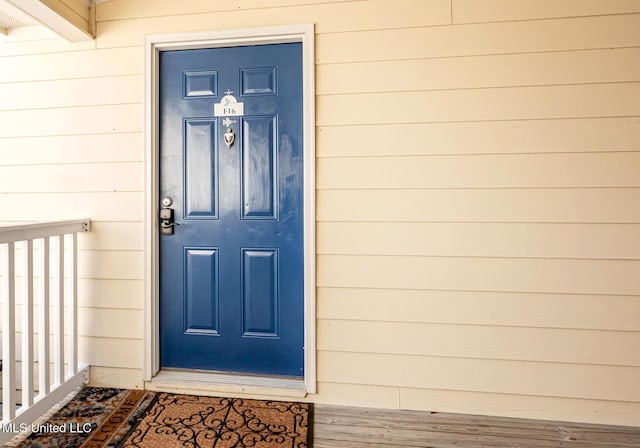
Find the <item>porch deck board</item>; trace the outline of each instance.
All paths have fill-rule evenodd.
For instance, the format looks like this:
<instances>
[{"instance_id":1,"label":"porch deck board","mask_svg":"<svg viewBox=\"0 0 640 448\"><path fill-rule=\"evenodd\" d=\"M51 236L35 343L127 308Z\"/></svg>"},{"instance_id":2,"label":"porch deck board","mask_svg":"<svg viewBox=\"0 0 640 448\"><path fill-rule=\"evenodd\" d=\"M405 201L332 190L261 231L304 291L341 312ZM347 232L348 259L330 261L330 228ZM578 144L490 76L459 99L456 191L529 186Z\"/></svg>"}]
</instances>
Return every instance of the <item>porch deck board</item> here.
<instances>
[{"instance_id":1,"label":"porch deck board","mask_svg":"<svg viewBox=\"0 0 640 448\"><path fill-rule=\"evenodd\" d=\"M382 448L476 448L480 447L531 448L564 447L597 448L619 448L640 447L640 428L581 424L532 420L395 410L385 410L323 405L316 405L314 409L313 448Z\"/></svg>"}]
</instances>

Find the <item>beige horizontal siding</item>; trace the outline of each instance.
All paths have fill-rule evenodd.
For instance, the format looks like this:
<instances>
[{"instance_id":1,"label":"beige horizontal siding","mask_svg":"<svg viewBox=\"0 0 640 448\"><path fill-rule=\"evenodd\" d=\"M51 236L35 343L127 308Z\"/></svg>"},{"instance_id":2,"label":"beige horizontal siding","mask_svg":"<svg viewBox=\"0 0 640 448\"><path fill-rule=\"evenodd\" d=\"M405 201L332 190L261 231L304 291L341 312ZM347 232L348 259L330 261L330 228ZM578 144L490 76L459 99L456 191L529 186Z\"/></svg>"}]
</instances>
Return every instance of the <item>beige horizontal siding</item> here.
<instances>
[{"instance_id":1,"label":"beige horizontal siding","mask_svg":"<svg viewBox=\"0 0 640 448\"><path fill-rule=\"evenodd\" d=\"M318 33L337 33L349 31L373 30L445 25L451 22L450 4L449 0L399 0L390 5L388 0L372 0L364 2L357 1L342 1L304 2L298 7L299 1L285 8L277 8L278 2L263 3L260 8L252 9L252 5L243 10L228 11L229 7L223 7L227 11L205 12L198 5L189 12L189 8L183 12L182 5L177 3L170 7L174 14L165 16L153 17L156 13L150 12L156 6L147 8L140 18L113 20L98 19L97 28L98 34L97 47L102 48L140 45L145 34L210 30L214 24L214 29L274 26L295 23L314 23ZM394 6L395 14L389 14L389 6ZM218 9L207 5L206 10Z\"/></svg>"},{"instance_id":2,"label":"beige horizontal siding","mask_svg":"<svg viewBox=\"0 0 640 448\"><path fill-rule=\"evenodd\" d=\"M111 222L128 221L142 222L143 216L143 196L141 192L115 192L103 193L48 193L26 194L2 194L2 203L8 210L12 210L13 220L18 222L33 221L62 220L72 218L82 218L89 217L94 220Z\"/></svg>"},{"instance_id":3,"label":"beige horizontal siding","mask_svg":"<svg viewBox=\"0 0 640 448\"><path fill-rule=\"evenodd\" d=\"M363 125L368 124L506 120L640 116L640 83L635 83L513 88L417 92L382 93L376 94L319 96L317 104L317 122L319 126L338 125Z\"/></svg>"},{"instance_id":4,"label":"beige horizontal siding","mask_svg":"<svg viewBox=\"0 0 640 448\"><path fill-rule=\"evenodd\" d=\"M0 146L13 149L2 153L3 166L20 165L38 165L129 162L143 162L143 137L142 132L116 133L112 131L102 134L92 134L20 137L12 138L0 138Z\"/></svg>"},{"instance_id":5,"label":"beige horizontal siding","mask_svg":"<svg viewBox=\"0 0 640 448\"><path fill-rule=\"evenodd\" d=\"M607 152L584 154L533 154L423 157L327 158L318 160L318 189L398 189L449 188L495 188L602 187L640 187L640 152ZM567 169L570 165L572 176L567 176Z\"/></svg>"},{"instance_id":6,"label":"beige horizontal siding","mask_svg":"<svg viewBox=\"0 0 640 448\"><path fill-rule=\"evenodd\" d=\"M87 309L110 309L139 310L142 308L143 286L143 281L135 279L98 279L85 277L78 279L78 302L79 306ZM19 280L16 284L16 303L19 308L24 294L23 291L23 282ZM36 298L36 309L38 305L40 289L37 284L34 288L34 294ZM79 264L87 263L87 258L79 257ZM18 273L18 279L22 280L21 270L17 269Z\"/></svg>"},{"instance_id":7,"label":"beige horizontal siding","mask_svg":"<svg viewBox=\"0 0 640 448\"><path fill-rule=\"evenodd\" d=\"M81 336L79 339L79 350L78 357L93 367L106 367L115 368L138 369L142 369L142 357L143 349L141 340L137 339L109 338Z\"/></svg>"},{"instance_id":8,"label":"beige horizontal siding","mask_svg":"<svg viewBox=\"0 0 640 448\"><path fill-rule=\"evenodd\" d=\"M458 58L444 58L325 64L317 66L317 93L321 95L334 94L413 91L430 90L551 85L584 84L604 82L622 82L637 81L640 77L640 69L635 61L640 57L640 48L610 48L593 50L474 56Z\"/></svg>"},{"instance_id":9,"label":"beige horizontal siding","mask_svg":"<svg viewBox=\"0 0 640 448\"><path fill-rule=\"evenodd\" d=\"M640 261L620 260L555 259L523 258L435 257L332 255L322 255L318 257L317 282L319 287L424 289L480 291L497 291L582 294L640 295Z\"/></svg>"},{"instance_id":10,"label":"beige horizontal siding","mask_svg":"<svg viewBox=\"0 0 640 448\"><path fill-rule=\"evenodd\" d=\"M329 320L320 319L318 323L319 350L371 354L400 354L420 357L424 356L532 361L543 362L640 367L640 332L600 331L587 330L484 326L373 321Z\"/></svg>"},{"instance_id":11,"label":"beige horizontal siding","mask_svg":"<svg viewBox=\"0 0 640 448\"><path fill-rule=\"evenodd\" d=\"M369 407L406 409L436 412L457 412L462 408L469 409L469 413L480 415L495 415L511 417L537 418L543 420L562 420L568 415L574 415L582 422L607 422L632 426L637 425L637 417L640 412L640 405L630 402L610 401L503 394L449 390L404 388L398 389L392 387L357 385L323 382L318 385L318 403L353 405ZM603 421L603 415L607 416Z\"/></svg>"},{"instance_id":12,"label":"beige horizontal siding","mask_svg":"<svg viewBox=\"0 0 640 448\"><path fill-rule=\"evenodd\" d=\"M91 232L81 235L78 240L80 250L110 250L141 251L144 247L144 230L142 222L112 222L92 221L91 226Z\"/></svg>"},{"instance_id":13,"label":"beige horizontal siding","mask_svg":"<svg viewBox=\"0 0 640 448\"><path fill-rule=\"evenodd\" d=\"M91 263L79 263L78 270L78 277L86 279L111 279L138 280L143 279L143 253L140 251L79 251L78 257L87 260L91 260Z\"/></svg>"},{"instance_id":14,"label":"beige horizontal siding","mask_svg":"<svg viewBox=\"0 0 640 448\"><path fill-rule=\"evenodd\" d=\"M93 49L95 48L95 41L85 41L70 43L63 38L49 31L49 35L45 37L43 36L36 40L32 39L24 40L9 40L5 42L0 47L0 56L4 57L9 56L23 56L31 54L39 54L69 52Z\"/></svg>"},{"instance_id":15,"label":"beige horizontal siding","mask_svg":"<svg viewBox=\"0 0 640 448\"><path fill-rule=\"evenodd\" d=\"M236 11L239 7L229 2L212 3L208 0L195 0L181 5L174 2L157 2L153 0L146 0L135 2L129 2L125 1L106 2L97 9L97 21L104 21L122 20L134 18L165 16L211 12L225 12ZM244 0L241 9L248 10L280 9L294 6L324 4L327 0L273 0L269 2L262 0ZM355 0L332 0L332 3L352 2Z\"/></svg>"},{"instance_id":16,"label":"beige horizontal siding","mask_svg":"<svg viewBox=\"0 0 640 448\"><path fill-rule=\"evenodd\" d=\"M78 284L78 300L79 306L90 308L108 308L131 309L142 309L143 303L143 293L144 285L142 280L136 280L110 279L106 280L100 279L79 279Z\"/></svg>"},{"instance_id":17,"label":"beige horizontal siding","mask_svg":"<svg viewBox=\"0 0 640 448\"><path fill-rule=\"evenodd\" d=\"M405 388L457 390L479 392L541 396L636 402L640 399L640 385L636 380L640 372L640 368L634 367L605 366L500 360L409 356L405 355L373 354L319 351L318 356L318 375L320 381L389 386Z\"/></svg>"},{"instance_id":18,"label":"beige horizontal siding","mask_svg":"<svg viewBox=\"0 0 640 448\"><path fill-rule=\"evenodd\" d=\"M607 16L529 21L412 28L401 28L390 30L327 34L320 34L316 42L317 62L321 64L452 57L520 53L527 53L624 47L636 47L640 45L640 36L636 31L640 25L640 14Z\"/></svg>"},{"instance_id":19,"label":"beige horizontal siding","mask_svg":"<svg viewBox=\"0 0 640 448\"><path fill-rule=\"evenodd\" d=\"M318 307L317 314L319 319L335 320L430 323L445 324L505 326L591 330L640 331L640 300L635 296L584 294L536 293L512 292L444 290L390 289L322 287L318 291Z\"/></svg>"},{"instance_id":20,"label":"beige horizontal siding","mask_svg":"<svg viewBox=\"0 0 640 448\"><path fill-rule=\"evenodd\" d=\"M0 82L5 83L35 81L47 81L65 79L79 79L96 77L139 75L143 73L143 51L139 45L135 47L100 50L95 49L67 52L59 52L44 54L32 54L3 57L3 68L0 72ZM46 71L40 69L44 66L48 67Z\"/></svg>"},{"instance_id":21,"label":"beige horizontal siding","mask_svg":"<svg viewBox=\"0 0 640 448\"><path fill-rule=\"evenodd\" d=\"M130 309L97 309L80 307L78 311L78 333L80 337L122 338L131 339L142 339L143 323L142 310Z\"/></svg>"},{"instance_id":22,"label":"beige horizontal siding","mask_svg":"<svg viewBox=\"0 0 640 448\"><path fill-rule=\"evenodd\" d=\"M546 396L542 397L519 395L416 388L401 388L399 392L400 408L425 411L454 412L461 408L469 409L469 414L486 415L492 415L562 421L569 415L579 421L591 423L600 423L630 426L639 426L640 407L638 403L622 401L561 398Z\"/></svg>"},{"instance_id":23,"label":"beige horizontal siding","mask_svg":"<svg viewBox=\"0 0 640 448\"><path fill-rule=\"evenodd\" d=\"M320 126L317 131L318 156L323 157L349 157L445 154L469 154L577 152L625 151L640 150L640 120L636 117L622 118L596 118L549 120L513 120L498 122L432 123L411 123L346 126ZM358 144L344 144L353 140Z\"/></svg>"},{"instance_id":24,"label":"beige horizontal siding","mask_svg":"<svg viewBox=\"0 0 640 448\"><path fill-rule=\"evenodd\" d=\"M452 0L452 15L454 23L475 22L486 22L539 19L561 17L568 17L613 14L635 13L640 12L640 6L636 0L617 0L613 1L591 0L520 0L516 1L508 0Z\"/></svg>"},{"instance_id":25,"label":"beige horizontal siding","mask_svg":"<svg viewBox=\"0 0 640 448\"><path fill-rule=\"evenodd\" d=\"M100 387L109 387L133 389L143 389L144 385L142 378L142 370L139 368L124 368L100 367L93 365L89 371L90 376L89 379L92 385ZM21 362L17 362L15 366L16 368L15 374L18 391L18 397L20 397L20 390L22 385L21 368ZM34 380L37 386L38 380L37 361ZM50 378L54 375L52 366L50 370Z\"/></svg>"},{"instance_id":26,"label":"beige horizontal siding","mask_svg":"<svg viewBox=\"0 0 640 448\"><path fill-rule=\"evenodd\" d=\"M69 108L8 111L0 111L0 137L16 137L58 135L99 134L113 132L140 132L142 128L141 118L142 112L142 105L137 103L118 105L77 107Z\"/></svg>"},{"instance_id":27,"label":"beige horizontal siding","mask_svg":"<svg viewBox=\"0 0 640 448\"><path fill-rule=\"evenodd\" d=\"M140 340L136 339L112 338L108 337L97 337L80 335L78 339L78 356L80 361L89 364L92 369L104 367L114 368L137 369L142 369L142 345ZM16 339L16 356L18 361L20 361L21 355L21 335L17 332ZM53 338L50 339L50 353L53 353ZM38 357L37 344L34 347L34 358ZM64 345L67 346L67 339L65 335Z\"/></svg>"},{"instance_id":28,"label":"beige horizontal siding","mask_svg":"<svg viewBox=\"0 0 640 448\"><path fill-rule=\"evenodd\" d=\"M110 387L134 389L143 389L142 372L142 368L125 368L97 367L93 366L90 370L90 384L100 387Z\"/></svg>"},{"instance_id":29,"label":"beige horizontal siding","mask_svg":"<svg viewBox=\"0 0 640 448\"><path fill-rule=\"evenodd\" d=\"M313 397L313 401L317 403L340 405L370 407L394 409L399 408L399 389L395 387L377 386L358 384L348 384L325 382L318 382L318 395Z\"/></svg>"},{"instance_id":30,"label":"beige horizontal siding","mask_svg":"<svg viewBox=\"0 0 640 448\"><path fill-rule=\"evenodd\" d=\"M640 216L630 211L637 200L638 151L640 147L639 64L623 55L637 53L638 15L600 16L633 10L637 5L565 2L496 6L453 0L453 21L472 8L492 19L473 21L493 23L319 34L317 43L318 131L318 320L320 392L325 384L344 395L335 402L356 401L360 388L370 387L388 407L399 383L399 408L454 412L462 408L478 413L565 420L567 415L588 421L637 423L637 388L632 382L638 366L640 246L634 244ZM577 13L558 18L554 12L565 6ZM531 10L538 17L499 16ZM616 392L607 381L620 382ZM401 49L394 42L408 42Z\"/></svg>"},{"instance_id":31,"label":"beige horizontal siding","mask_svg":"<svg viewBox=\"0 0 640 448\"><path fill-rule=\"evenodd\" d=\"M317 250L319 254L396 255L425 256L565 258L607 259L640 259L640 225L636 224L579 224L477 223L373 222L322 222L317 224Z\"/></svg>"},{"instance_id":32,"label":"beige horizontal siding","mask_svg":"<svg viewBox=\"0 0 640 448\"><path fill-rule=\"evenodd\" d=\"M319 221L341 221L460 222L548 222L599 223L640 223L640 211L636 206L640 200L640 190L636 188L590 188L586 189L464 189L378 190L321 190L317 192L318 209L317 216Z\"/></svg>"},{"instance_id":33,"label":"beige horizontal siding","mask_svg":"<svg viewBox=\"0 0 640 448\"><path fill-rule=\"evenodd\" d=\"M0 104L0 110L17 110L24 109L55 108L101 104L121 104L142 102L142 77L138 75L129 75L95 79L91 78L21 83L16 82L4 84L0 84L0 96L7 99Z\"/></svg>"},{"instance_id":34,"label":"beige horizontal siding","mask_svg":"<svg viewBox=\"0 0 640 448\"><path fill-rule=\"evenodd\" d=\"M23 165L17 166L0 167L0 191L7 193L53 193L76 192L122 192L142 191L142 177L143 167L141 162L124 162L126 163L40 165L36 166Z\"/></svg>"}]
</instances>

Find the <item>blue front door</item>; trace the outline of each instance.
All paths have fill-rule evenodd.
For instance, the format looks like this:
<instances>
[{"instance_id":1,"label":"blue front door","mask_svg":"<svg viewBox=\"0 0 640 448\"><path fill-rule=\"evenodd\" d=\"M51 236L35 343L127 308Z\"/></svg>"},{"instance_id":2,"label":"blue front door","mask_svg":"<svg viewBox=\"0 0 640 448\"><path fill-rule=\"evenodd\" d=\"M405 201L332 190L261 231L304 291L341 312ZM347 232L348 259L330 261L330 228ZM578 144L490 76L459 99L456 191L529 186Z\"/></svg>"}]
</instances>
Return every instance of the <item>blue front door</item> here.
<instances>
[{"instance_id":1,"label":"blue front door","mask_svg":"<svg viewBox=\"0 0 640 448\"><path fill-rule=\"evenodd\" d=\"M160 367L297 376L303 376L303 293L302 54L301 43L284 44L162 52L160 59L160 199L169 198L162 207L174 209L173 235L160 234Z\"/></svg>"}]
</instances>

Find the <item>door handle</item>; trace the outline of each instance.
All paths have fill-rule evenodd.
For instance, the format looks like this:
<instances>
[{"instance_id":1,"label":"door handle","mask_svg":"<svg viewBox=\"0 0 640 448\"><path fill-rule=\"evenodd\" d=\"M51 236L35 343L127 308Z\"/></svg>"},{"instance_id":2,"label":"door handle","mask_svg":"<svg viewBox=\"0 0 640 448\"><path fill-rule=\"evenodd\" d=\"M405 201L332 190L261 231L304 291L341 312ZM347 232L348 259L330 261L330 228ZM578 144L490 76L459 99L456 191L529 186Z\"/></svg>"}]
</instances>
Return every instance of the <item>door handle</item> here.
<instances>
[{"instance_id":1,"label":"door handle","mask_svg":"<svg viewBox=\"0 0 640 448\"><path fill-rule=\"evenodd\" d=\"M160 233L163 235L173 235L174 231L174 227L180 224L174 223L174 209L170 208L173 202L171 198L165 197L162 201L163 208L160 209Z\"/></svg>"}]
</instances>

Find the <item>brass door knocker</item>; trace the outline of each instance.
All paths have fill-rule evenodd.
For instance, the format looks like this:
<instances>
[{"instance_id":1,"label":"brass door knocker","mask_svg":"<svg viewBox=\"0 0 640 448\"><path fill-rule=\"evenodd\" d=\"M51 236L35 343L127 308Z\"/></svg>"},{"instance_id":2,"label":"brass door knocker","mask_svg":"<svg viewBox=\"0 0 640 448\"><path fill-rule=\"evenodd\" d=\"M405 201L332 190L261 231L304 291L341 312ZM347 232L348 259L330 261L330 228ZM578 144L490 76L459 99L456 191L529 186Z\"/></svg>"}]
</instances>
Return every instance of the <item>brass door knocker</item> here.
<instances>
[{"instance_id":1,"label":"brass door knocker","mask_svg":"<svg viewBox=\"0 0 640 448\"><path fill-rule=\"evenodd\" d=\"M224 140L228 147L230 149L233 144L235 139L235 135L232 129L233 128L227 127L226 131L224 135Z\"/></svg>"}]
</instances>

